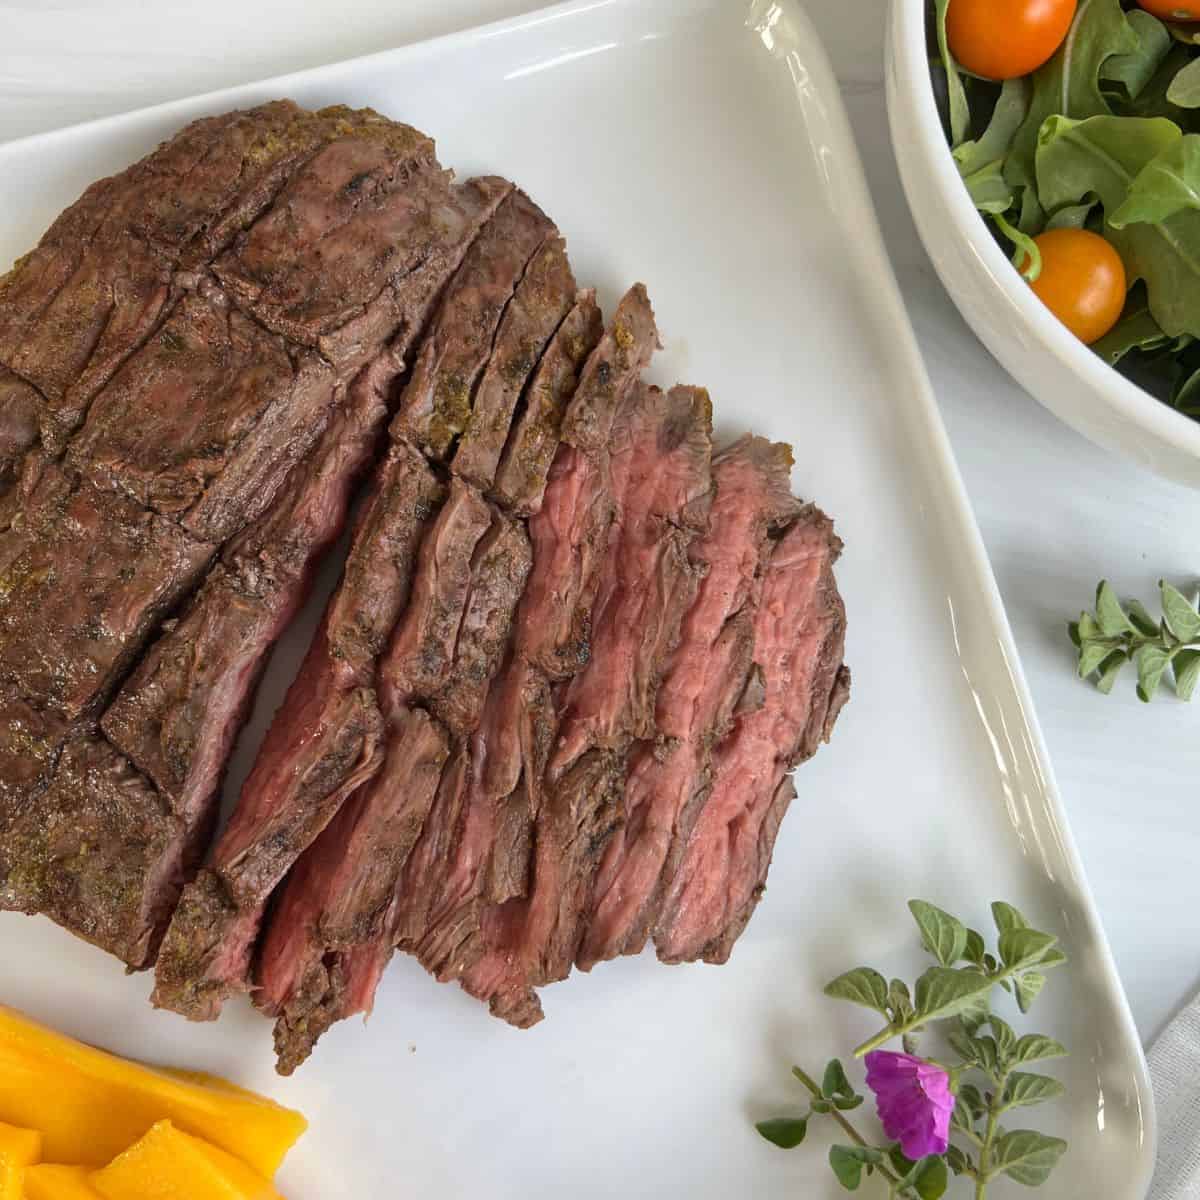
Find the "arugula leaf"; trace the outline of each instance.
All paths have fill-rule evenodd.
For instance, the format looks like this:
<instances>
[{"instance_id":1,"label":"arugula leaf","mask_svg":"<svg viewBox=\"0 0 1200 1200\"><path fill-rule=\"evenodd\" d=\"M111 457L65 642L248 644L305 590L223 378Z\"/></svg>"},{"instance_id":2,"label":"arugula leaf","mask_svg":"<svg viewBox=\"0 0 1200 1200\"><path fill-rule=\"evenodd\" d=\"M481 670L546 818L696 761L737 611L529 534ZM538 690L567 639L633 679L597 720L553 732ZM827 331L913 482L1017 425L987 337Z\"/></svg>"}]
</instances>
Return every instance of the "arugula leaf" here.
<instances>
[{"instance_id":1,"label":"arugula leaf","mask_svg":"<svg viewBox=\"0 0 1200 1200\"><path fill-rule=\"evenodd\" d=\"M1132 224L1161 222L1185 209L1200 209L1200 135L1187 133L1145 165L1135 178L1125 199L1116 211L1109 215L1108 222L1113 228L1122 229Z\"/></svg>"},{"instance_id":2,"label":"arugula leaf","mask_svg":"<svg viewBox=\"0 0 1200 1200\"><path fill-rule=\"evenodd\" d=\"M1150 13L1142 9L1134 9L1127 13L1127 19L1138 37L1138 48L1135 52L1115 55L1103 64L1099 75L1102 81L1120 84L1129 98L1135 100L1151 80L1172 48L1172 37L1165 25Z\"/></svg>"},{"instance_id":3,"label":"arugula leaf","mask_svg":"<svg viewBox=\"0 0 1200 1200\"><path fill-rule=\"evenodd\" d=\"M1005 81L986 129L977 139L963 142L953 149L953 156L961 174L966 178L996 162L1001 162L1010 149L1014 138L1029 110L1032 91L1028 78L1019 78Z\"/></svg>"},{"instance_id":4,"label":"arugula leaf","mask_svg":"<svg viewBox=\"0 0 1200 1200\"><path fill-rule=\"evenodd\" d=\"M1193 59L1175 73L1166 92L1166 99L1171 103L1181 108L1192 109L1200 107L1200 59Z\"/></svg>"},{"instance_id":5,"label":"arugula leaf","mask_svg":"<svg viewBox=\"0 0 1200 1200\"><path fill-rule=\"evenodd\" d=\"M1042 126L1050 117L1084 119L1112 112L1100 86L1100 71L1106 61L1116 55L1138 53L1140 39L1117 0L1080 0L1068 35L1055 55L1034 74L1030 107L1015 136L1004 169L1005 179L1015 188L1023 188L1020 228L1025 232L1036 232L1043 219L1043 211L1058 206L1047 201L1035 163ZM1081 193L1064 199L1063 203L1081 200Z\"/></svg>"},{"instance_id":6,"label":"arugula leaf","mask_svg":"<svg viewBox=\"0 0 1200 1200\"><path fill-rule=\"evenodd\" d=\"M1037 152L1037 172L1043 202L1050 208L1076 202L1089 195L1098 196L1107 215L1119 211L1141 169L1183 137L1180 127L1165 118L1129 118L1100 116L1080 122L1057 116L1047 121ZM1200 334L1200 210L1185 209L1155 224L1132 224L1121 230L1106 224L1105 233L1123 259L1129 282L1145 279L1151 315L1168 337Z\"/></svg>"},{"instance_id":7,"label":"arugula leaf","mask_svg":"<svg viewBox=\"0 0 1200 1200\"><path fill-rule=\"evenodd\" d=\"M957 65L949 48L946 30L946 15L950 0L935 0L935 18L939 51L946 76L950 123L950 137L952 149L964 141L970 124L970 113L964 87Z\"/></svg>"},{"instance_id":8,"label":"arugula leaf","mask_svg":"<svg viewBox=\"0 0 1200 1200\"><path fill-rule=\"evenodd\" d=\"M1139 283L1130 294L1121 318L1111 331L1092 345L1093 351L1111 365L1116 365L1125 355L1134 350L1147 351L1156 350L1167 346L1171 341L1158 325L1150 311L1144 284Z\"/></svg>"}]
</instances>

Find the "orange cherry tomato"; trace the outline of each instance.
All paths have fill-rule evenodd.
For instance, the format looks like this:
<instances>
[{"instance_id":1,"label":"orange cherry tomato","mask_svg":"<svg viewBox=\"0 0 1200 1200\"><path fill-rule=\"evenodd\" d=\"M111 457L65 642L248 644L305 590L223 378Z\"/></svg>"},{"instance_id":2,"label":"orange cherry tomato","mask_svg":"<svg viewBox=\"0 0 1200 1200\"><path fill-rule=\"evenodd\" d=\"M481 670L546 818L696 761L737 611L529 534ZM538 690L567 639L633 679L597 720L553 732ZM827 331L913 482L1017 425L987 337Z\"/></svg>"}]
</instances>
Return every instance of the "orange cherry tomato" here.
<instances>
[{"instance_id":1,"label":"orange cherry tomato","mask_svg":"<svg viewBox=\"0 0 1200 1200\"><path fill-rule=\"evenodd\" d=\"M1200 0L1138 0L1139 6L1155 16L1163 20L1188 21L1200 21Z\"/></svg>"},{"instance_id":2,"label":"orange cherry tomato","mask_svg":"<svg viewBox=\"0 0 1200 1200\"><path fill-rule=\"evenodd\" d=\"M1078 229L1050 230L1034 239L1042 257L1042 271L1031 287L1033 291L1060 321L1084 343L1091 344L1109 332L1120 317L1126 298L1126 276L1122 260L1111 244L1098 234Z\"/></svg>"},{"instance_id":3,"label":"orange cherry tomato","mask_svg":"<svg viewBox=\"0 0 1200 1200\"><path fill-rule=\"evenodd\" d=\"M947 11L946 27L949 46L956 61L971 73L990 79L1001 80L1027 75L1045 63L1064 41L1076 12L1077 0L950 0ZM1179 0L1188 5L1200 5L1200 0Z\"/></svg>"}]
</instances>

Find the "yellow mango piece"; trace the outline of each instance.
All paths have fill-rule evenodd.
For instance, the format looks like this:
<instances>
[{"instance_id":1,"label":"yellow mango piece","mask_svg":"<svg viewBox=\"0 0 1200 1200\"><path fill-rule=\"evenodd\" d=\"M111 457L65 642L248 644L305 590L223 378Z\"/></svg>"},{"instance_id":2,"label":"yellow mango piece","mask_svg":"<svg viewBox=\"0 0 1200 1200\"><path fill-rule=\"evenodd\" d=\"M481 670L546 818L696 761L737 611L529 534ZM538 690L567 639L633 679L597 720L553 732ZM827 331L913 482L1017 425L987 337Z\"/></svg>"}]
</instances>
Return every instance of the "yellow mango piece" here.
<instances>
[{"instance_id":1,"label":"yellow mango piece","mask_svg":"<svg viewBox=\"0 0 1200 1200\"><path fill-rule=\"evenodd\" d=\"M185 1072L173 1073L125 1060L47 1029L13 1010L0 1006L0 1119L41 1131L44 1155L49 1161L100 1167L134 1144L159 1120L170 1119L178 1129L202 1138L242 1160L261 1176L271 1179L289 1149L308 1126L303 1115L233 1085Z\"/></svg>"},{"instance_id":2,"label":"yellow mango piece","mask_svg":"<svg viewBox=\"0 0 1200 1200\"><path fill-rule=\"evenodd\" d=\"M20 1128L0 1122L0 1200L23 1200L25 1169L40 1160L42 1139L40 1133L35 1130Z\"/></svg>"},{"instance_id":3,"label":"yellow mango piece","mask_svg":"<svg viewBox=\"0 0 1200 1200\"><path fill-rule=\"evenodd\" d=\"M106 1167L91 1174L90 1183L106 1200L282 1200L269 1182L227 1152L175 1128L170 1121L160 1121L141 1140L117 1157Z\"/></svg>"},{"instance_id":4,"label":"yellow mango piece","mask_svg":"<svg viewBox=\"0 0 1200 1200\"><path fill-rule=\"evenodd\" d=\"M91 1186L88 1180L88 1169L83 1167L52 1164L42 1164L26 1169L24 1200L103 1200Z\"/></svg>"}]
</instances>

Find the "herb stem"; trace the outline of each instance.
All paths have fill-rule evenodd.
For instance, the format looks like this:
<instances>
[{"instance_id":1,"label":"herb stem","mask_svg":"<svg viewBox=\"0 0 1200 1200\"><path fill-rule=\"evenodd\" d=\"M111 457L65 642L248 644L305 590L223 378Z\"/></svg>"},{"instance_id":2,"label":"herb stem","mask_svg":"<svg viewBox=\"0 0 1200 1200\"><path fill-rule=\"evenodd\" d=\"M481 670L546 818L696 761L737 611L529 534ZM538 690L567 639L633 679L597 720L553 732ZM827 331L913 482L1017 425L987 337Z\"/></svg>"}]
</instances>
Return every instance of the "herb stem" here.
<instances>
[{"instance_id":1,"label":"herb stem","mask_svg":"<svg viewBox=\"0 0 1200 1200\"><path fill-rule=\"evenodd\" d=\"M862 1149L872 1149L871 1145L857 1130L841 1111L833 1107L830 1114L853 1143ZM821 1087L801 1068L793 1065L793 1074L810 1092L814 1099L822 1099ZM885 1164L879 1163L875 1168L889 1183L889 1195L894 1195L896 1186L901 1181Z\"/></svg>"},{"instance_id":2,"label":"herb stem","mask_svg":"<svg viewBox=\"0 0 1200 1200\"><path fill-rule=\"evenodd\" d=\"M990 1157L997 1130L998 1120L1003 1108L1003 1097L1008 1074L1005 1070L997 1080L997 1090L989 1097L987 1122L984 1137L980 1147L978 1170L975 1192L975 1200L985 1200L987 1185L990 1179Z\"/></svg>"}]
</instances>

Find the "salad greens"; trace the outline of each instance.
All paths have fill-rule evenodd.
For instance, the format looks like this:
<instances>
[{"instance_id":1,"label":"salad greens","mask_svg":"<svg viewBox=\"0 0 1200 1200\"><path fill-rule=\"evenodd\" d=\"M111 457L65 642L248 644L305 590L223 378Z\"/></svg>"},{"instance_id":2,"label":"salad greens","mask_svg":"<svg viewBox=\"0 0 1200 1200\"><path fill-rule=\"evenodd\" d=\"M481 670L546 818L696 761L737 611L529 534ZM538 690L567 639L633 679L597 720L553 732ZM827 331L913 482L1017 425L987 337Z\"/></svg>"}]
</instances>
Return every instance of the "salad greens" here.
<instances>
[{"instance_id":1,"label":"salad greens","mask_svg":"<svg viewBox=\"0 0 1200 1200\"><path fill-rule=\"evenodd\" d=\"M1128 0L1080 0L1067 37L1054 55L1031 75L999 84L970 75L955 62L946 37L946 13L954 0L932 0L931 50L935 87L956 164L972 200L1030 282L1037 278L1041 263L1031 240L1048 229L1083 228L1104 235L1123 259L1130 289L1120 321L1093 349L1186 415L1200 419L1200 25L1166 23Z\"/></svg>"}]
</instances>

